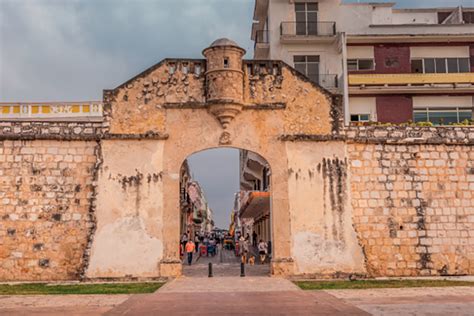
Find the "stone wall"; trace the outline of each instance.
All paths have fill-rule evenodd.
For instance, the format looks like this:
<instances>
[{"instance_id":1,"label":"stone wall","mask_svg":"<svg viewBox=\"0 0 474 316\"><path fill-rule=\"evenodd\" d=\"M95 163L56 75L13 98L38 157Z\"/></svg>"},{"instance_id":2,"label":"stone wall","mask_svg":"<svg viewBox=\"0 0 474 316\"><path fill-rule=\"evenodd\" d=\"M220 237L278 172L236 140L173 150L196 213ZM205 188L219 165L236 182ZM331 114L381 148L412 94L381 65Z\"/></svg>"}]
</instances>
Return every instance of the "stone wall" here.
<instances>
[{"instance_id":1,"label":"stone wall","mask_svg":"<svg viewBox=\"0 0 474 316\"><path fill-rule=\"evenodd\" d=\"M96 142L76 141L55 141L49 140L19 141L2 140L0 146L0 280L65 280L78 279L84 271L87 260L87 246L94 227L92 200L94 192L93 181L96 166L98 146Z\"/></svg>"},{"instance_id":2,"label":"stone wall","mask_svg":"<svg viewBox=\"0 0 474 316\"><path fill-rule=\"evenodd\" d=\"M40 139L75 140L96 139L107 131L108 124L101 122L70 122L34 121L0 121L0 139L16 139L29 140Z\"/></svg>"},{"instance_id":3,"label":"stone wall","mask_svg":"<svg viewBox=\"0 0 474 316\"><path fill-rule=\"evenodd\" d=\"M163 242L164 238L162 234L163 224L163 141L155 140L105 140L101 142L102 161L98 173L97 181L96 214L97 227L92 238L92 244L90 254L90 262L86 274L86 278L124 278L128 276L153 277L159 277L158 262L163 258Z\"/></svg>"},{"instance_id":4,"label":"stone wall","mask_svg":"<svg viewBox=\"0 0 474 316\"><path fill-rule=\"evenodd\" d=\"M365 274L364 259L362 250L358 243L354 228L350 202L348 168L348 163L345 155L346 145L342 142L326 142L322 143L300 142L287 142L286 147L288 158L288 179L289 201L291 217L292 247L292 254L295 264L294 274L321 277L340 276L352 274Z\"/></svg>"},{"instance_id":5,"label":"stone wall","mask_svg":"<svg viewBox=\"0 0 474 316\"><path fill-rule=\"evenodd\" d=\"M344 129L343 135L348 142L365 143L407 144L446 144L451 145L455 144L464 145L474 145L474 126L455 126L433 127L401 126L352 126Z\"/></svg>"},{"instance_id":6,"label":"stone wall","mask_svg":"<svg viewBox=\"0 0 474 316\"><path fill-rule=\"evenodd\" d=\"M372 276L460 275L474 273L474 145L474 129L469 127L445 128L391 128L370 127L353 129L347 133L358 141L348 144L348 155L350 163L352 205L355 228L366 257L367 272Z\"/></svg>"}]
</instances>

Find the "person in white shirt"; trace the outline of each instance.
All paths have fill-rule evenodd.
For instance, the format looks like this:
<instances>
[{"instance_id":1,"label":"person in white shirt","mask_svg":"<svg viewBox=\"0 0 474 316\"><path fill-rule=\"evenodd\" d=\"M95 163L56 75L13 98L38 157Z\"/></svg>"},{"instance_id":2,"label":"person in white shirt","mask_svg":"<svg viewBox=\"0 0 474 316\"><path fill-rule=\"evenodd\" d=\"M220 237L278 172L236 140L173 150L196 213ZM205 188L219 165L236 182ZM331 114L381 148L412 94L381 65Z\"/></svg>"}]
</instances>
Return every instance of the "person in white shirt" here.
<instances>
[{"instance_id":1,"label":"person in white shirt","mask_svg":"<svg viewBox=\"0 0 474 316\"><path fill-rule=\"evenodd\" d=\"M258 245L258 249L260 258L260 264L264 264L266 257L268 249L268 246L261 238Z\"/></svg>"}]
</instances>

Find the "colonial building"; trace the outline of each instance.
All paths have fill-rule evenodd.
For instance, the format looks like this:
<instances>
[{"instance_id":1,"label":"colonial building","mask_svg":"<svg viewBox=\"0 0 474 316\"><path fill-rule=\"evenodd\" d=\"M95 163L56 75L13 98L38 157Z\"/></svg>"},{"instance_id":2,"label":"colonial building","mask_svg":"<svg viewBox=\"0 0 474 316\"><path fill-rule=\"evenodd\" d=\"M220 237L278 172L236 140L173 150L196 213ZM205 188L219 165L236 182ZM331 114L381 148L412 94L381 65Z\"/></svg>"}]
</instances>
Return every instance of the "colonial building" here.
<instances>
[{"instance_id":1,"label":"colonial building","mask_svg":"<svg viewBox=\"0 0 474 316\"><path fill-rule=\"evenodd\" d=\"M181 195L180 199L181 217L180 221L181 225L180 234L189 232L192 237L196 233L207 233L212 231L214 223L211 209L209 207L203 190L198 182L193 180L191 176L189 166L186 159L181 168L180 177L180 191Z\"/></svg>"},{"instance_id":2,"label":"colonial building","mask_svg":"<svg viewBox=\"0 0 474 316\"><path fill-rule=\"evenodd\" d=\"M238 213L241 220L244 236L248 233L251 237L255 231L257 238L267 242L272 240L271 232L270 205L270 191L271 176L270 167L263 157L247 150L240 150L240 184L241 192L237 195L239 200L238 205Z\"/></svg>"},{"instance_id":3,"label":"colonial building","mask_svg":"<svg viewBox=\"0 0 474 316\"><path fill-rule=\"evenodd\" d=\"M474 73L474 8L454 7L450 8L406 9L394 8L395 3L344 3L338 0L255 0L254 20L251 37L255 42L254 58L259 59L281 59L326 89L344 95L345 123L370 121L400 123L411 121L444 124L456 123L473 119Z\"/></svg>"}]
</instances>

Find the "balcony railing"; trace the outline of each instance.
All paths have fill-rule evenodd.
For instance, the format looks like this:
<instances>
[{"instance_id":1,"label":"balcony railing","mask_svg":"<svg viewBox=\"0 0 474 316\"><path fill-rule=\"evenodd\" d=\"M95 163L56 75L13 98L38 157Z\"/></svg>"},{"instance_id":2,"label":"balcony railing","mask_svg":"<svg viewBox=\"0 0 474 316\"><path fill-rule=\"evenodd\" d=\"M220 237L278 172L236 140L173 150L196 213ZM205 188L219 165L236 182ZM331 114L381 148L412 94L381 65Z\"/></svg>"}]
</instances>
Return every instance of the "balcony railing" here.
<instances>
[{"instance_id":1,"label":"balcony railing","mask_svg":"<svg viewBox=\"0 0 474 316\"><path fill-rule=\"evenodd\" d=\"M318 74L320 75L315 75L309 76L310 80L324 88L329 89L334 89L339 88L339 80L338 75L332 74Z\"/></svg>"},{"instance_id":2,"label":"balcony railing","mask_svg":"<svg viewBox=\"0 0 474 316\"><path fill-rule=\"evenodd\" d=\"M280 35L283 36L332 36L336 35L336 22L282 22L280 26Z\"/></svg>"},{"instance_id":3,"label":"balcony railing","mask_svg":"<svg viewBox=\"0 0 474 316\"><path fill-rule=\"evenodd\" d=\"M367 85L365 86L374 85L419 85L442 84L474 84L474 73L454 73L432 74L406 73L408 74L349 74L349 85Z\"/></svg>"},{"instance_id":4,"label":"balcony railing","mask_svg":"<svg viewBox=\"0 0 474 316\"><path fill-rule=\"evenodd\" d=\"M11 120L45 120L52 121L57 120L76 121L101 120L103 116L103 105L99 102L69 102L59 103L53 102L55 103L0 103L0 121Z\"/></svg>"}]
</instances>

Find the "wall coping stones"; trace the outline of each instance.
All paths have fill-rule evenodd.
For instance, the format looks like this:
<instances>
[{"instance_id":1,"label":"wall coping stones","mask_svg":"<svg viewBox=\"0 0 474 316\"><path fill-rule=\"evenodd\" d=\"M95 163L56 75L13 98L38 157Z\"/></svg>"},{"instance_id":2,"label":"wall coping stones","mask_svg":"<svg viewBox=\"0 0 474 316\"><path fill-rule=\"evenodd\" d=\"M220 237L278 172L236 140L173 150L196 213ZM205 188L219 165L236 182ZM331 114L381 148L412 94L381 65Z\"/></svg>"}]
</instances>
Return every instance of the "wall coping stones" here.
<instances>
[{"instance_id":1,"label":"wall coping stones","mask_svg":"<svg viewBox=\"0 0 474 316\"><path fill-rule=\"evenodd\" d=\"M401 126L347 126L341 128L340 133L336 131L328 135L297 134L293 135L289 134L280 135L279 139L283 141L311 141L315 142L344 141L351 143L403 144L436 144L459 145L474 145L474 126L443 126L435 127ZM1 121L0 126L0 140L48 140L85 141L107 139L128 139L132 140L147 139L164 140L169 138L169 134L150 131L139 134L114 134L108 133L109 122L52 122L48 121L36 122ZM284 104L271 104L262 107L258 106L249 106L255 110L268 110L281 108ZM169 104L170 108L183 108L183 106ZM194 103L190 108L197 107Z\"/></svg>"},{"instance_id":2,"label":"wall coping stones","mask_svg":"<svg viewBox=\"0 0 474 316\"><path fill-rule=\"evenodd\" d=\"M365 126L359 127L351 126L344 129L344 133L347 141L353 143L374 143L397 144L439 144L462 145L474 145L474 126L450 126L428 127L396 126Z\"/></svg>"},{"instance_id":3,"label":"wall coping stones","mask_svg":"<svg viewBox=\"0 0 474 316\"><path fill-rule=\"evenodd\" d=\"M325 135L304 134L286 135L282 135L278 138L283 141L311 141L316 142L339 141L345 141L351 143L397 144L436 144L459 145L474 145L474 126L451 126L429 127L385 126L351 126L344 128L341 134Z\"/></svg>"},{"instance_id":4,"label":"wall coping stones","mask_svg":"<svg viewBox=\"0 0 474 316\"><path fill-rule=\"evenodd\" d=\"M116 134L108 133L108 128L109 124L105 122L23 122L11 121L9 122L0 122L0 141L7 140L23 140L27 141L38 140L78 141L97 141L103 139L120 139L124 140L131 139L139 140L140 139L152 139L161 140L168 139L169 135L164 133L159 133L151 131L139 134Z\"/></svg>"},{"instance_id":5,"label":"wall coping stones","mask_svg":"<svg viewBox=\"0 0 474 316\"><path fill-rule=\"evenodd\" d=\"M345 141L346 139L347 138L343 135L326 135L306 134L297 134L293 135L283 135L279 136L279 140L284 141L289 141L293 142L300 141L321 142L336 141Z\"/></svg>"}]
</instances>

